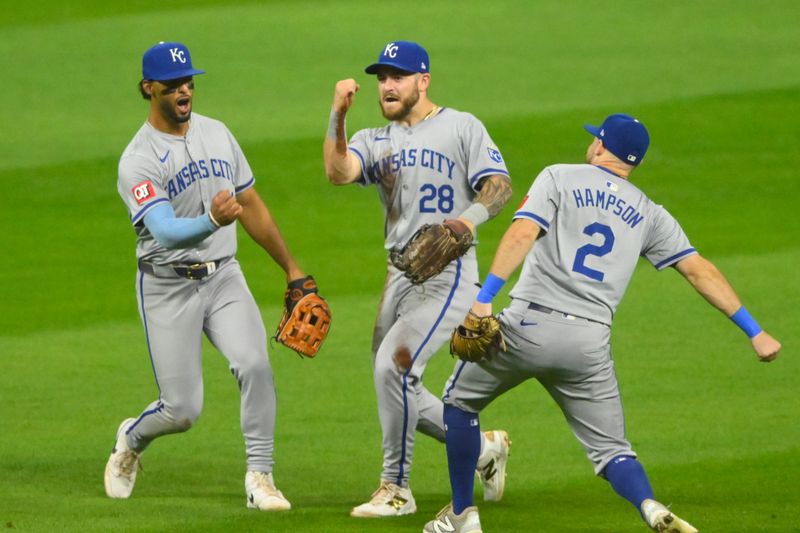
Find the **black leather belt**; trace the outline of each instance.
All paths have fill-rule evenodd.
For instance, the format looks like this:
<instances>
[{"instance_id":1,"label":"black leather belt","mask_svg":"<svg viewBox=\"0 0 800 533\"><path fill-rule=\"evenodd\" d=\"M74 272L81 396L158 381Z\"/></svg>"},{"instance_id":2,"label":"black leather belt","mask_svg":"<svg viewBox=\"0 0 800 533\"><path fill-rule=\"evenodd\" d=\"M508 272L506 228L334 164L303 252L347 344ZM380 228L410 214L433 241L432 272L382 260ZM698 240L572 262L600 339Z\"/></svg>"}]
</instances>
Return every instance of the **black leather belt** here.
<instances>
[{"instance_id":1,"label":"black leather belt","mask_svg":"<svg viewBox=\"0 0 800 533\"><path fill-rule=\"evenodd\" d=\"M559 313L565 318L570 320L579 319L585 320L600 324L604 323L595 320L564 313L542 305L533 302L529 302L528 309L535 310L543 313L548 314L555 312Z\"/></svg>"},{"instance_id":2,"label":"black leather belt","mask_svg":"<svg viewBox=\"0 0 800 533\"><path fill-rule=\"evenodd\" d=\"M528 309L535 310L548 314L554 312L554 310L550 308L533 302L529 302Z\"/></svg>"},{"instance_id":3,"label":"black leather belt","mask_svg":"<svg viewBox=\"0 0 800 533\"><path fill-rule=\"evenodd\" d=\"M192 264L177 264L159 265L145 261L139 260L138 264L140 271L161 278L180 277L192 280L201 280L215 272L224 260L218 260L209 262Z\"/></svg>"}]
</instances>

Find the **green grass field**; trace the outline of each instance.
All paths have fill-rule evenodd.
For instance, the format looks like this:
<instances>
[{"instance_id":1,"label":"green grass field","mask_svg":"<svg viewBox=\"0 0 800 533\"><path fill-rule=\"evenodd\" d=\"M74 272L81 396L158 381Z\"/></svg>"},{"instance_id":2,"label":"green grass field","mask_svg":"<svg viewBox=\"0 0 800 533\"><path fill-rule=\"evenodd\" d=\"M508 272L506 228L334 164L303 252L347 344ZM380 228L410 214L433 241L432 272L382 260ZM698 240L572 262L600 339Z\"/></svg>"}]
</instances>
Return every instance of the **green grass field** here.
<instances>
[{"instance_id":1,"label":"green grass field","mask_svg":"<svg viewBox=\"0 0 800 533\"><path fill-rule=\"evenodd\" d=\"M389 39L418 39L432 55L432 100L473 113L483 120L506 158L516 186L510 207L482 229L479 259L485 271L512 212L541 168L550 163L580 161L590 139L580 126L616 111L634 113L648 125L653 141L646 162L632 177L637 185L678 217L696 247L725 273L755 317L785 345L781 358L769 365L757 363L742 332L704 302L678 274L641 266L616 317L613 342L630 438L648 471L658 497L705 532L800 532L800 413L797 347L798 262L797 171L800 166L800 8L796 1L534 1L460 2L272 1L116 2L48 0L23 4L2 1L0 56L5 134L0 137L0 180L6 193L0 215L4 256L0 264L0 531L247 531L340 532L418 531L450 497L444 448L420 436L411 483L420 510L413 516L381 521L352 520L347 513L375 489L381 469L380 436L371 378L370 335L383 278L382 212L374 189L329 186L322 170L321 149L334 83L353 76L363 85L348 121L349 132L380 123L374 81L362 71ZM208 346L205 357L205 412L191 432L158 440L147 452L134 496L125 502L106 499L101 477L119 420L136 414L157 394L136 309L134 237L115 187L118 156L147 114L137 89L142 51L159 40L181 40L189 46L196 66L209 72L196 80L195 111L223 120L237 136L256 173L258 186L296 257L317 279L334 312L333 330L319 358L305 361L281 346L270 349L279 395L275 478L295 509L279 515L247 511L243 493L244 453L238 419L238 392L222 356ZM645 532L634 510L595 476L555 406L538 385L532 382L504 396L482 414L482 425L507 429L514 442L505 499L480 508L487 532ZM239 256L270 331L278 321L283 287L282 273L252 242L242 237ZM429 365L425 384L438 393L453 366L444 349Z\"/></svg>"}]
</instances>

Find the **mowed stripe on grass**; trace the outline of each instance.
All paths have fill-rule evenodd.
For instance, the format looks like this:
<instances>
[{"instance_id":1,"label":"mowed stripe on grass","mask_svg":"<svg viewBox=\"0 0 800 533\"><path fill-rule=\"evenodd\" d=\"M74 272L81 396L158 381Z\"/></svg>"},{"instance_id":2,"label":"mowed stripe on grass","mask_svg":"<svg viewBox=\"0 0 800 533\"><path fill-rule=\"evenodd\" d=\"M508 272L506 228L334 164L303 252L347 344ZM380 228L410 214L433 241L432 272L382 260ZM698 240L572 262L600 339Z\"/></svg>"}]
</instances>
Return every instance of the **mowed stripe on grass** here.
<instances>
[{"instance_id":1,"label":"mowed stripe on grass","mask_svg":"<svg viewBox=\"0 0 800 533\"><path fill-rule=\"evenodd\" d=\"M101 474L117 422L154 398L156 392L139 326L133 321L71 331L42 332L0 341L0 351L8 356L0 386L4 393L4 427L17 438L8 441L1 461L5 474L0 489L6 515L21 528L44 531L57 524L70 523L68 529L98 531L118 528L136 530L268 527L277 531L353 530L354 523L345 512L373 489L380 464L378 427L371 384L368 328L363 321L375 305L374 295L332 300L336 318L329 342L317 361L303 361L281 346L271 349L280 400L276 453L276 479L296 506L290 518L255 517L244 510L241 500L242 443L238 428L238 395L223 358L207 345L205 352L206 409L192 432L159 440L145 456L145 471L130 502L109 501L102 492ZM699 298L675 273L654 273L647 266L639 272L614 336L615 356L628 418L628 434L651 473L656 492L701 524L724 524L732 501L743 507L741 520L756 527L768 513L772 524L789 525L791 489L785 476L798 461L797 409L792 402L797 363L789 358L767 366L755 362L739 332L719 316L705 313ZM515 441L506 502L484 505L484 523L521 532L532 519L546 531L579 531L587 519L601 522L594 531L637 531L638 518L596 478L556 407L534 383L516 389L492 405L482 416L483 427L504 427ZM410 531L418 529L422 518L435 512L448 498L443 448L420 436L412 483L420 510L420 516L381 524L369 522L368 531ZM799 260L798 253L784 253L719 261L732 278L751 274L755 270L773 276L781 265ZM426 373L426 385L438 392L454 363L443 349ZM779 330L791 327L782 310L769 308L761 314ZM778 488L788 497L776 502L761 491L743 490L753 485ZM263 308L264 317L277 316L277 305Z\"/></svg>"},{"instance_id":2,"label":"mowed stripe on grass","mask_svg":"<svg viewBox=\"0 0 800 533\"><path fill-rule=\"evenodd\" d=\"M800 285L789 272L798 259L794 205L800 134L791 119L799 95L796 38L789 1L756 6L715 1L696 6L681 2L650 6L635 2L586 16L581 6L561 2L462 4L455 15L450 1L412 2L403 7L427 13L414 27L389 35L383 24L363 24L363 20L385 20L382 6L364 2L204 4L202 9L158 11L169 4L130 3L125 13L79 1L68 17L15 13L17 27L0 23L0 66L8 78L5 116L14 117L14 132L0 139L0 178L8 195L0 216L6 255L0 265L5 310L0 316L0 525L30 531L247 531L417 531L449 498L443 447L420 436L411 483L420 509L416 516L390 521L355 521L346 514L376 487L382 455L369 352L371 327L383 279L382 213L374 191L328 186L322 172L320 148L334 81L352 74L363 86L348 122L349 131L379 123L374 82L360 71L387 38L410 37L426 43L434 58L434 102L473 112L483 120L504 154L515 181L514 197L501 216L481 229L480 262L484 271L516 205L543 165L580 160L589 139L580 126L616 111L634 112L650 126L654 146L633 181L678 216L696 247L721 267L759 321L786 344L785 356L769 366L756 363L741 332L703 302L677 274L642 266L617 317L613 343L631 439L649 471L658 496L702 530L797 531L798 444L794 323ZM187 434L160 439L145 456L145 471L131 501L109 501L103 494L101 474L119 419L133 415L157 394L135 308L133 236L115 189L117 158L147 110L135 91L140 51L163 37L186 40L207 76L198 79L196 111L225 120L243 144L263 194L296 256L318 280L335 313L332 334L318 360L304 362L283 347L270 350L279 396L275 480L296 506L288 515L266 515L244 509L242 480L244 465L237 390L222 357L207 345L204 355L206 407L197 427ZM506 500L480 506L486 531L631 532L644 530L634 510L596 479L561 415L539 386L532 384L513 391L482 413L483 426L509 429L514 445ZM263 252L242 236L239 256L270 332L277 322L284 278ZM437 394L454 365L444 349L428 367L425 384ZM474 32L475 24L504 31ZM608 28L625 28L607 40ZM29 6L47 11L47 2Z\"/></svg>"}]
</instances>

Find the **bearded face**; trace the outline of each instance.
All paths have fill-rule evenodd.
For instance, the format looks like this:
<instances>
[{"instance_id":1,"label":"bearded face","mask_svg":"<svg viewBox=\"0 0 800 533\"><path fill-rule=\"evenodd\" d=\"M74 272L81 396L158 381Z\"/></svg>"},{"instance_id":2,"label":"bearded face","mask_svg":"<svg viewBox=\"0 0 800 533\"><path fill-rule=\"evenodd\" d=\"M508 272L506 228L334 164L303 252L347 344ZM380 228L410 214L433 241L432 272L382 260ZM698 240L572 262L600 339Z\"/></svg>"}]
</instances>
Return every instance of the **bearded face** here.
<instances>
[{"instance_id":1,"label":"bearded face","mask_svg":"<svg viewBox=\"0 0 800 533\"><path fill-rule=\"evenodd\" d=\"M176 80L160 82L153 82L153 97L156 98L161 115L170 123L177 124L188 122L191 118L192 102L194 86L194 81L190 77Z\"/></svg>"},{"instance_id":2,"label":"bearded face","mask_svg":"<svg viewBox=\"0 0 800 533\"><path fill-rule=\"evenodd\" d=\"M383 116L387 119L393 121L403 120L407 117L419 100L420 94L418 83L420 75L391 69L379 72L377 76L379 85L379 103Z\"/></svg>"},{"instance_id":3,"label":"bearded face","mask_svg":"<svg viewBox=\"0 0 800 533\"><path fill-rule=\"evenodd\" d=\"M418 89L415 84L407 94L401 94L395 91L388 91L380 97L380 102L381 110L383 115L387 120L396 121L405 119L419 100L420 94Z\"/></svg>"}]
</instances>

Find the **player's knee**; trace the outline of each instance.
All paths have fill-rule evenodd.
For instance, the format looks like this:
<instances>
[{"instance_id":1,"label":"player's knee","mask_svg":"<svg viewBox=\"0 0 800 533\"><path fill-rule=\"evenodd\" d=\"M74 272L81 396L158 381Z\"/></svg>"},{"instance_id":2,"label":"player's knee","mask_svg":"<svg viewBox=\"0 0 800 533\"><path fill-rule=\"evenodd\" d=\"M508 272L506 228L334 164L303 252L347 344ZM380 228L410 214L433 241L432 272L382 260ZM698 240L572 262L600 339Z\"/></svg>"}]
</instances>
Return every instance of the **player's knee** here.
<instances>
[{"instance_id":1,"label":"player's knee","mask_svg":"<svg viewBox=\"0 0 800 533\"><path fill-rule=\"evenodd\" d=\"M271 367L267 355L262 355L264 356L240 358L235 365L231 367L231 373L239 384L240 389L244 381L272 382L273 377Z\"/></svg>"},{"instance_id":2,"label":"player's knee","mask_svg":"<svg viewBox=\"0 0 800 533\"><path fill-rule=\"evenodd\" d=\"M399 372L405 372L411 369L413 363L413 359L410 351L408 347L403 345L397 347L392 357L394 363L397 368Z\"/></svg>"},{"instance_id":3,"label":"player's knee","mask_svg":"<svg viewBox=\"0 0 800 533\"><path fill-rule=\"evenodd\" d=\"M171 419L174 428L176 432L184 432L190 429L200 416L202 409L202 401L187 401L185 402L180 402L170 407L167 412Z\"/></svg>"},{"instance_id":4,"label":"player's knee","mask_svg":"<svg viewBox=\"0 0 800 533\"><path fill-rule=\"evenodd\" d=\"M201 409L197 408L198 409L186 410L179 413L175 418L175 426L178 432L184 432L189 430L199 418Z\"/></svg>"},{"instance_id":5,"label":"player's knee","mask_svg":"<svg viewBox=\"0 0 800 533\"><path fill-rule=\"evenodd\" d=\"M175 421L175 427L178 432L184 432L189 430L194 424L194 420L187 418L180 418Z\"/></svg>"},{"instance_id":6,"label":"player's knee","mask_svg":"<svg viewBox=\"0 0 800 533\"><path fill-rule=\"evenodd\" d=\"M410 351L404 347L400 347L389 352L379 353L375 361L375 368L374 368L376 384L380 385L383 384L395 383L409 372L413 364L413 360Z\"/></svg>"}]
</instances>

